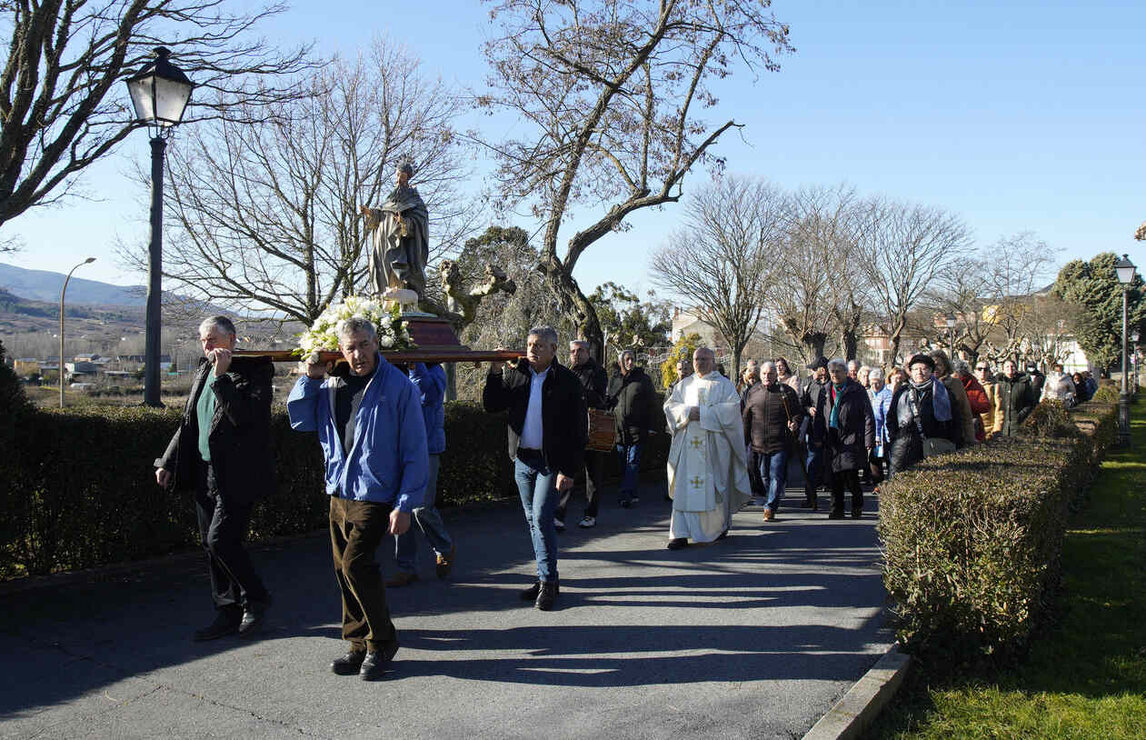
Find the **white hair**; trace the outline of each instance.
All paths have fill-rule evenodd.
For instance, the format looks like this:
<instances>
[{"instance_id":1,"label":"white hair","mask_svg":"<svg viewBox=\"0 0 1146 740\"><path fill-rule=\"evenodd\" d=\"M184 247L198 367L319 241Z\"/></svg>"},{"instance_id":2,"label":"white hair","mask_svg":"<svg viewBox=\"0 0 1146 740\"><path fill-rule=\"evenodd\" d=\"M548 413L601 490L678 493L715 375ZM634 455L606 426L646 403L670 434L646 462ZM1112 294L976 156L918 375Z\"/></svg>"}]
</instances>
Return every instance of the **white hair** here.
<instances>
[{"instance_id":1,"label":"white hair","mask_svg":"<svg viewBox=\"0 0 1146 740\"><path fill-rule=\"evenodd\" d=\"M877 366L869 368L869 379L876 379L883 380L885 376L882 368Z\"/></svg>"},{"instance_id":2,"label":"white hair","mask_svg":"<svg viewBox=\"0 0 1146 740\"><path fill-rule=\"evenodd\" d=\"M555 329L550 326L538 326L530 329L527 336L535 336L549 343L555 347L558 343L558 335Z\"/></svg>"},{"instance_id":3,"label":"white hair","mask_svg":"<svg viewBox=\"0 0 1146 740\"><path fill-rule=\"evenodd\" d=\"M846 361L841 358L835 358L828 362L827 368L830 374L833 367L837 367L847 373L848 369L848 365Z\"/></svg>"},{"instance_id":4,"label":"white hair","mask_svg":"<svg viewBox=\"0 0 1146 740\"><path fill-rule=\"evenodd\" d=\"M760 364L759 369L761 376L765 375L771 370L775 369L775 362L767 360Z\"/></svg>"}]
</instances>

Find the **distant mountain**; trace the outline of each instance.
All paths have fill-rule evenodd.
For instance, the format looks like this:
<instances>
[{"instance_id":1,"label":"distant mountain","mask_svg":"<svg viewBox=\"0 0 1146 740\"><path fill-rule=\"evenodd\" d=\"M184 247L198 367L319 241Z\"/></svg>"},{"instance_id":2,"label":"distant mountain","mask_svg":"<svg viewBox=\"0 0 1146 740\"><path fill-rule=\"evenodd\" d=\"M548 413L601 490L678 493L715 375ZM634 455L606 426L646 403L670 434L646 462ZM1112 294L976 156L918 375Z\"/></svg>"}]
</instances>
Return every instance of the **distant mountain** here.
<instances>
[{"instance_id":1,"label":"distant mountain","mask_svg":"<svg viewBox=\"0 0 1146 740\"><path fill-rule=\"evenodd\" d=\"M146 305L146 288L142 286L120 286L73 276L68 284L67 305L83 305L117 307L141 307ZM21 268L13 265L0 263L0 288L21 298L58 304L61 290L66 274Z\"/></svg>"}]
</instances>

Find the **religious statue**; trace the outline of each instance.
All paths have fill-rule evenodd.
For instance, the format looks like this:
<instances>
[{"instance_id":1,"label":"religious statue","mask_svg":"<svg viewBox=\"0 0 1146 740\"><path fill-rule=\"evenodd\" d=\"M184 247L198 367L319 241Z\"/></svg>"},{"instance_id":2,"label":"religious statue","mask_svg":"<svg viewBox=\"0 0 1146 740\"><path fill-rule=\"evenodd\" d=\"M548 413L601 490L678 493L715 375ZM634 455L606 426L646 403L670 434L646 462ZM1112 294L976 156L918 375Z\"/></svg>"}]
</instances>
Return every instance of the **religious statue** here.
<instances>
[{"instance_id":1,"label":"religious statue","mask_svg":"<svg viewBox=\"0 0 1146 740\"><path fill-rule=\"evenodd\" d=\"M410 163L403 163L398 166L396 174L396 186L379 208L361 207L367 231L371 234L371 246L368 257L368 271L372 294L377 298L390 298L404 305L415 304L425 297L425 268L428 258L428 211L416 188L409 185L414 169ZM398 291L412 291L415 296Z\"/></svg>"}]
</instances>

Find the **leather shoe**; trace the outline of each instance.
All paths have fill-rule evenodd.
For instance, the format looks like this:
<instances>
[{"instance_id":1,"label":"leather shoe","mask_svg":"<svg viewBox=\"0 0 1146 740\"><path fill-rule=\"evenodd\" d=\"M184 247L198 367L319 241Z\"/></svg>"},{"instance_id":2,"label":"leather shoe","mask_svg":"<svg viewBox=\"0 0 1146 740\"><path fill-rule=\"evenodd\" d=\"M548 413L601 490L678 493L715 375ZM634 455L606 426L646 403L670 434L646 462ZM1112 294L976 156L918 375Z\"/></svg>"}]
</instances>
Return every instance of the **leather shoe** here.
<instances>
[{"instance_id":1,"label":"leather shoe","mask_svg":"<svg viewBox=\"0 0 1146 740\"><path fill-rule=\"evenodd\" d=\"M332 672L338 675L353 675L358 674L366 656L366 651L357 651L351 650L341 657L334 660L330 665Z\"/></svg>"},{"instance_id":2,"label":"leather shoe","mask_svg":"<svg viewBox=\"0 0 1146 740\"><path fill-rule=\"evenodd\" d=\"M854 519L860 519L862 516L863 506L853 506L851 510L851 517Z\"/></svg>"},{"instance_id":3,"label":"leather shoe","mask_svg":"<svg viewBox=\"0 0 1146 740\"><path fill-rule=\"evenodd\" d=\"M668 544L665 546L670 550L677 550L682 549L688 546L688 538L674 538L669 540Z\"/></svg>"},{"instance_id":4,"label":"leather shoe","mask_svg":"<svg viewBox=\"0 0 1146 740\"><path fill-rule=\"evenodd\" d=\"M832 508L829 512L827 519L832 520L837 520L845 518L844 510L841 508Z\"/></svg>"},{"instance_id":5,"label":"leather shoe","mask_svg":"<svg viewBox=\"0 0 1146 740\"><path fill-rule=\"evenodd\" d=\"M438 553L436 557L436 574L439 579L445 579L450 573L456 554L456 544L452 545L449 553L445 555Z\"/></svg>"},{"instance_id":6,"label":"leather shoe","mask_svg":"<svg viewBox=\"0 0 1146 740\"><path fill-rule=\"evenodd\" d=\"M248 602L244 610L238 629L239 636L248 637L260 632L265 623L265 615L271 604L272 600L269 594L263 601L252 601Z\"/></svg>"},{"instance_id":7,"label":"leather shoe","mask_svg":"<svg viewBox=\"0 0 1146 740\"><path fill-rule=\"evenodd\" d=\"M534 582L534 584L520 592L520 598L524 601L535 601L538 599L541 588L541 582L539 580ZM554 596L559 595L559 581L554 581Z\"/></svg>"},{"instance_id":8,"label":"leather shoe","mask_svg":"<svg viewBox=\"0 0 1146 740\"><path fill-rule=\"evenodd\" d=\"M378 651L367 652L359 670L359 674L362 680L369 681L379 680L383 677L399 647L397 640Z\"/></svg>"},{"instance_id":9,"label":"leather shoe","mask_svg":"<svg viewBox=\"0 0 1146 740\"><path fill-rule=\"evenodd\" d=\"M769 507L765 507L763 513L763 521L774 521L774 513L773 509Z\"/></svg>"},{"instance_id":10,"label":"leather shoe","mask_svg":"<svg viewBox=\"0 0 1146 740\"><path fill-rule=\"evenodd\" d=\"M240 628L241 616L236 610L218 610L215 620L208 626L195 631L192 636L192 640L198 642L208 641L238 633Z\"/></svg>"},{"instance_id":11,"label":"leather shoe","mask_svg":"<svg viewBox=\"0 0 1146 740\"><path fill-rule=\"evenodd\" d=\"M535 603L535 608L542 611L552 611L558 590L558 586L556 582L546 581L540 582L538 594Z\"/></svg>"},{"instance_id":12,"label":"leather shoe","mask_svg":"<svg viewBox=\"0 0 1146 740\"><path fill-rule=\"evenodd\" d=\"M396 574L384 583L387 588L398 588L406 586L417 581L419 578L416 573L409 573L399 570Z\"/></svg>"}]
</instances>

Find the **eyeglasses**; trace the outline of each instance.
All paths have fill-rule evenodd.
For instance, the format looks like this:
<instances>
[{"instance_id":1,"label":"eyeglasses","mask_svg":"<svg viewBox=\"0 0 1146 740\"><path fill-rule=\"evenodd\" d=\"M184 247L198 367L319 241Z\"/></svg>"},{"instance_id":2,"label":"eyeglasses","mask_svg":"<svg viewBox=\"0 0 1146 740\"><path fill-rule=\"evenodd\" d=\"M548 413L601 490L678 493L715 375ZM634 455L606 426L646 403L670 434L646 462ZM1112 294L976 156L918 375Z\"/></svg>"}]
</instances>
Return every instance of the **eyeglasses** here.
<instances>
[{"instance_id":1,"label":"eyeglasses","mask_svg":"<svg viewBox=\"0 0 1146 740\"><path fill-rule=\"evenodd\" d=\"M985 366L977 366L976 369L978 371L986 371L988 368Z\"/></svg>"}]
</instances>

